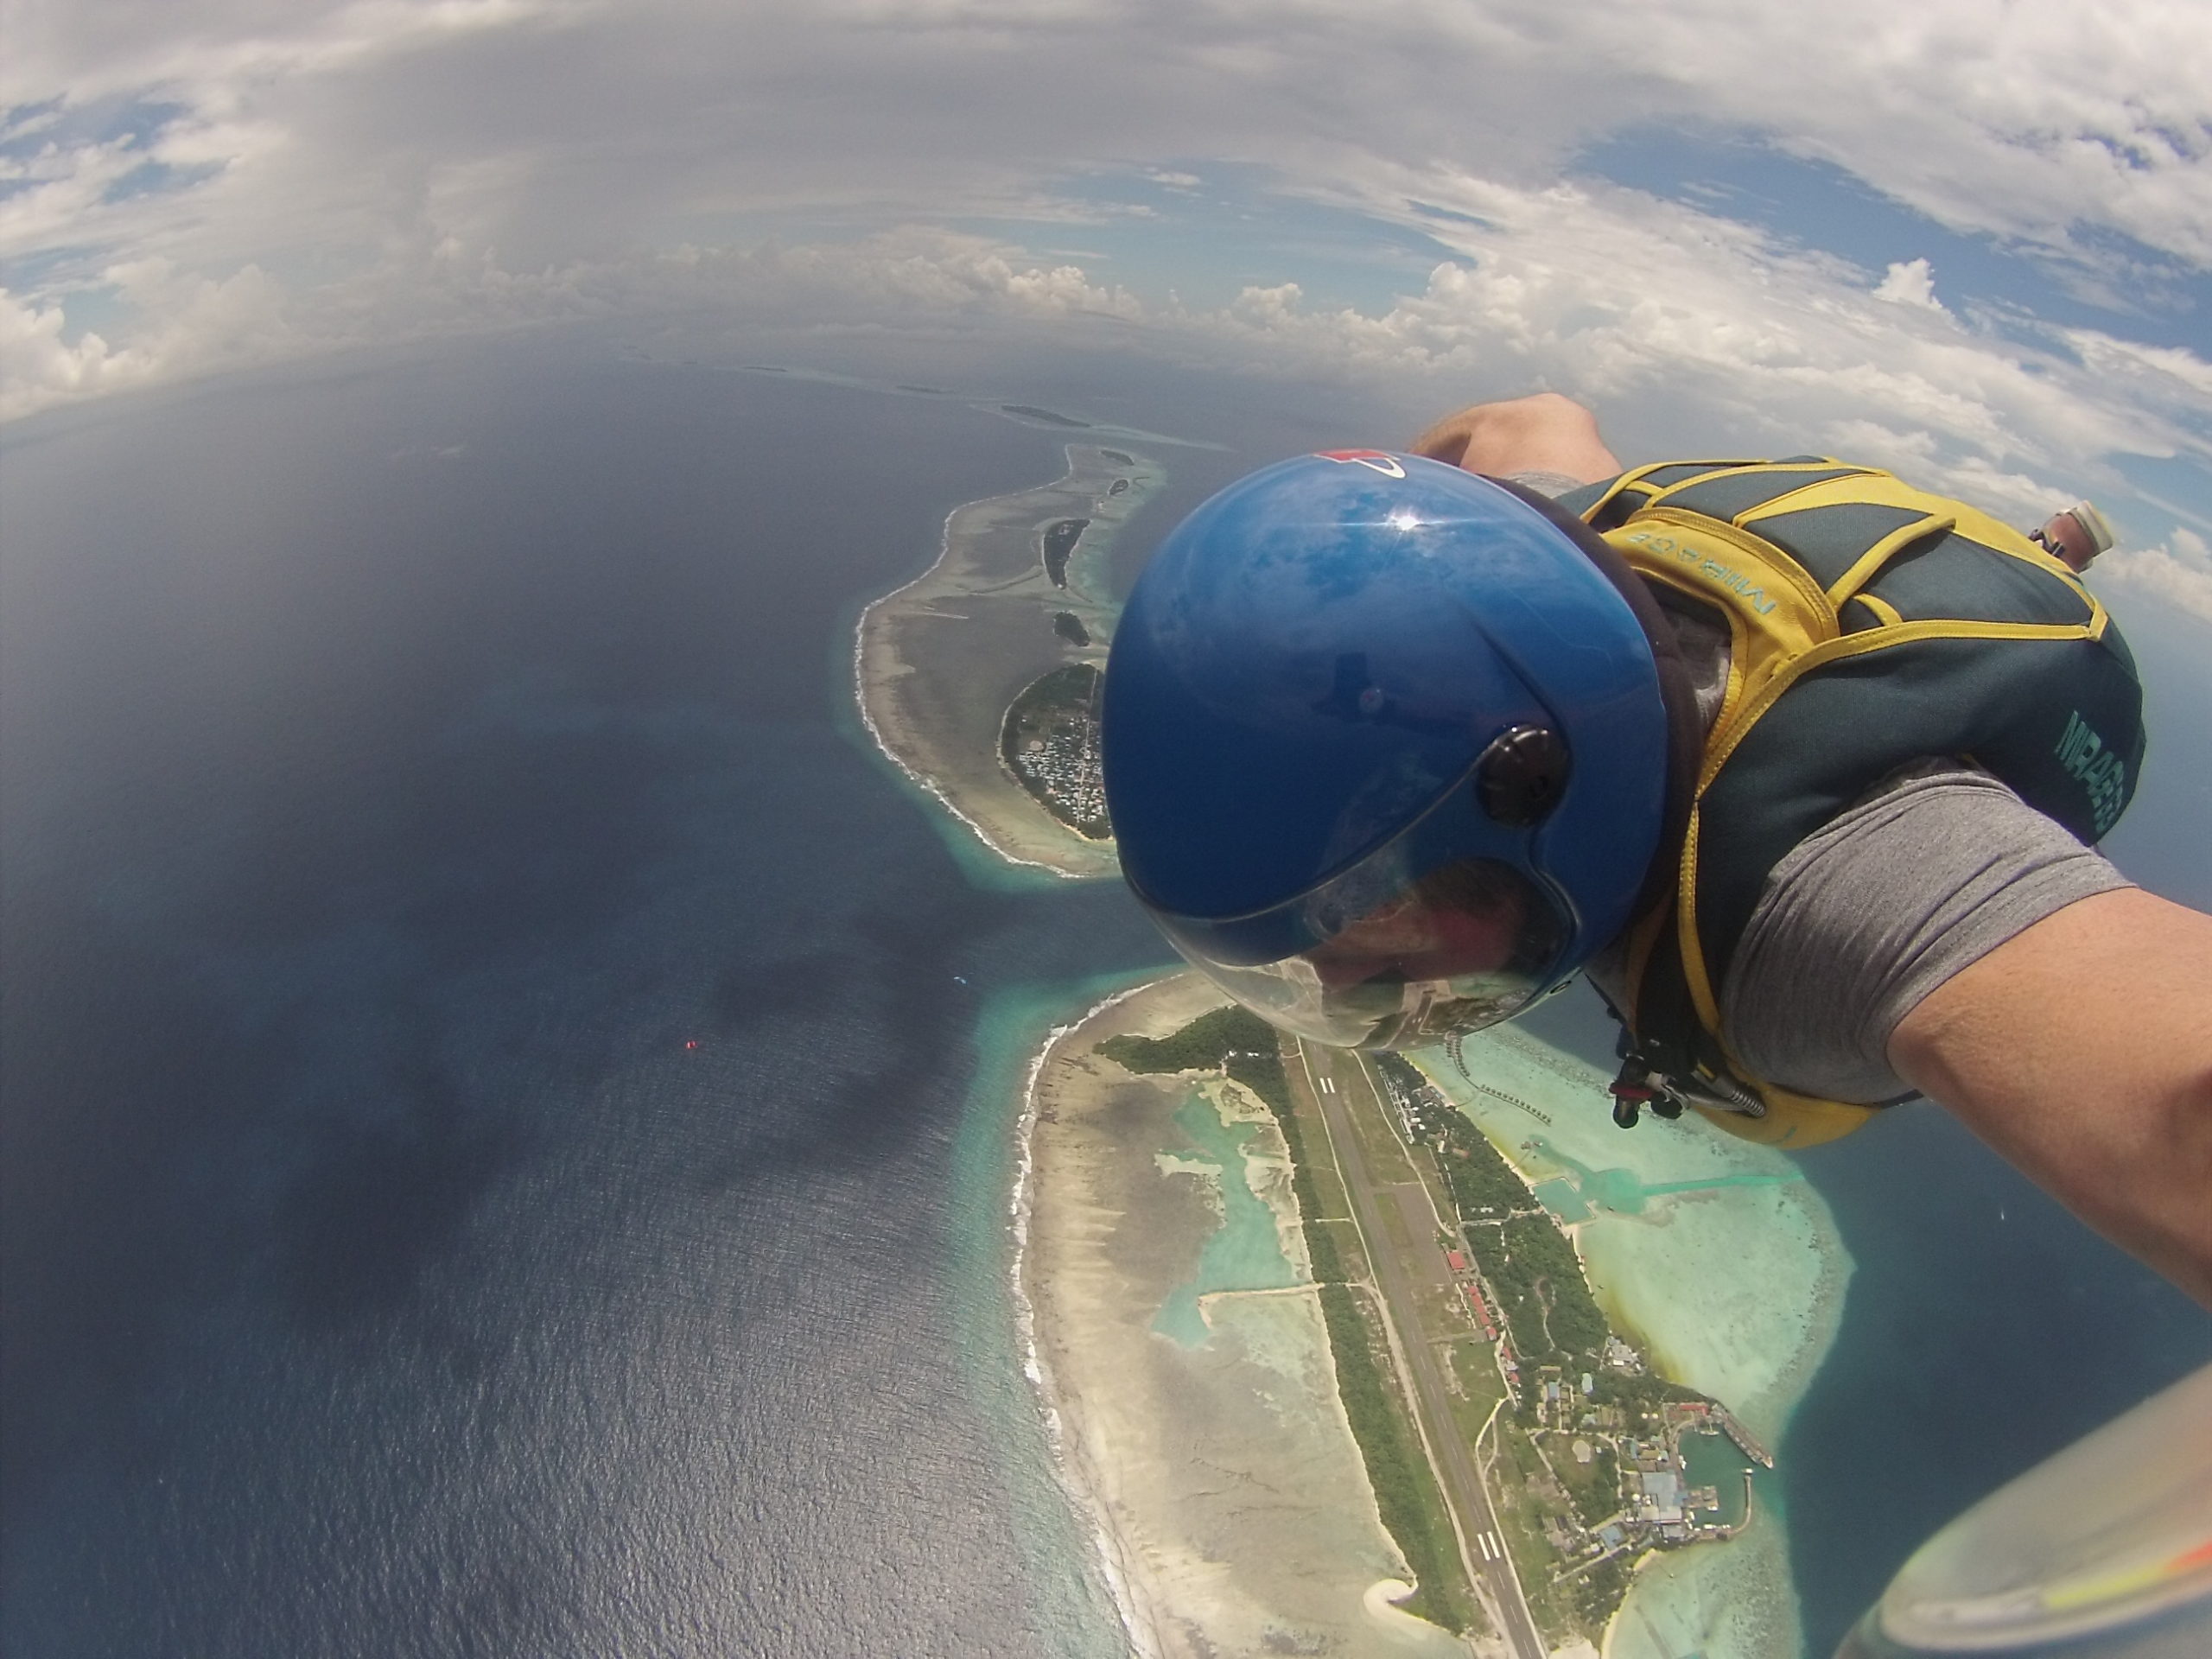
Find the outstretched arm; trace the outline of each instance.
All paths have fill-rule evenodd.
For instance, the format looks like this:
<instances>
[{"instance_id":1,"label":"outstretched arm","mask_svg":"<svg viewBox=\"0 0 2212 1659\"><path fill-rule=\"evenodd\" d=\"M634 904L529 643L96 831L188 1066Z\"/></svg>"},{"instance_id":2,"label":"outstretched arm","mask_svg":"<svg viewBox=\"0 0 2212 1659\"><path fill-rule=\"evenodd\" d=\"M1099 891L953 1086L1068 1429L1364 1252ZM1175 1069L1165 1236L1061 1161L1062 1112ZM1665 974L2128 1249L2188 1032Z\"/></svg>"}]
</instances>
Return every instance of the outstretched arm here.
<instances>
[{"instance_id":1,"label":"outstretched arm","mask_svg":"<svg viewBox=\"0 0 2212 1659\"><path fill-rule=\"evenodd\" d=\"M2046 917L1938 987L1898 1023L1887 1045L1892 1067L2101 1233L2212 1307L2212 918L2136 888L2087 897Z\"/></svg>"},{"instance_id":2,"label":"outstretched arm","mask_svg":"<svg viewBox=\"0 0 2212 1659\"><path fill-rule=\"evenodd\" d=\"M1624 469L1599 436L1595 418L1588 409L1557 393L1544 392L1510 400L1473 405L1434 424L1413 442L1413 453L1494 477L1529 471L1556 472L1586 483L1611 478Z\"/></svg>"},{"instance_id":3,"label":"outstretched arm","mask_svg":"<svg viewBox=\"0 0 2212 1659\"><path fill-rule=\"evenodd\" d=\"M2046 917L1940 985L1898 1023L1888 1042L1888 1060L1897 1075L1938 1103L2092 1226L2212 1307L2212 918L2131 887L2087 897ZM1592 483L1622 471L1586 408L1554 393L1471 406L1436 423L1414 442L1414 452L1492 476L1545 470Z\"/></svg>"}]
</instances>

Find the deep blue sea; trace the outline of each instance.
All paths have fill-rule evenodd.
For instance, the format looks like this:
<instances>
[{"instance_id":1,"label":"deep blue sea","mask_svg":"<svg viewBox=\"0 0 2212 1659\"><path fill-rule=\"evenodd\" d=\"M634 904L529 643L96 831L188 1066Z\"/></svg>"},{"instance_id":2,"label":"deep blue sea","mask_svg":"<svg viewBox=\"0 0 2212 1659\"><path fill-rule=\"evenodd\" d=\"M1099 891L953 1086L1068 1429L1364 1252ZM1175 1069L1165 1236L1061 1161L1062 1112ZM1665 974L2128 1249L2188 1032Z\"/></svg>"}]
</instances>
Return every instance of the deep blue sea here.
<instances>
[{"instance_id":1,"label":"deep blue sea","mask_svg":"<svg viewBox=\"0 0 2212 1659\"><path fill-rule=\"evenodd\" d=\"M218 389L18 428L0 459L0 1652L31 1656L1111 1655L1119 1642L1015 1368L1005 1294L1006 1126L1032 1033L1096 982L1162 959L1117 887L971 879L929 807L853 734L849 628L857 606L927 564L950 505L1055 475L1062 437L960 402L518 346ZM1859 1262L1840 1344L1785 1444L1787 1497L1810 1633L1827 1643L1921 1533L1987 1486L2212 1353L2205 1317L2071 1224L1934 1114L1831 1153L1815 1172ZM1113 416L1164 430L1217 430L1248 403L1245 454L1156 449L1175 481L1121 563L1209 486L1276 451L1373 435L1292 427L1275 388L1230 389L1201 414L1122 365L1098 371ZM1069 384L988 388L1016 401L1066 403Z\"/></svg>"},{"instance_id":2,"label":"deep blue sea","mask_svg":"<svg viewBox=\"0 0 2212 1659\"><path fill-rule=\"evenodd\" d=\"M4 1548L0 1645L9 1655L1046 1655L1113 1650L1113 1626L1045 1466L1002 1319L1003 1135L961 1163L970 1092L1003 1103L1026 1053L979 1053L985 1010L1163 954L1116 887L972 887L921 803L845 732L852 610L933 559L949 505L1055 475L1060 440L965 407L732 374L472 354L466 364L266 385L35 431L6 454L5 677Z\"/></svg>"}]
</instances>

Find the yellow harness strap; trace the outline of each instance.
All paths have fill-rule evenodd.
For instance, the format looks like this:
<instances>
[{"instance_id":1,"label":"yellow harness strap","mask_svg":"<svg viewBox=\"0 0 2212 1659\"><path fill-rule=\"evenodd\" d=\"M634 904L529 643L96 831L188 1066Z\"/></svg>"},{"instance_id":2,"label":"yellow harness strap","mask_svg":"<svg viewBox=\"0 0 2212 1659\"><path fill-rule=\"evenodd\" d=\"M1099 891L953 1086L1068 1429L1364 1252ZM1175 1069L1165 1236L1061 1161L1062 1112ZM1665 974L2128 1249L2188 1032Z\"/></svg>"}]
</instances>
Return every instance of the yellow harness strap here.
<instances>
[{"instance_id":1,"label":"yellow harness strap","mask_svg":"<svg viewBox=\"0 0 2212 1659\"><path fill-rule=\"evenodd\" d=\"M1755 1075L1728 1046L1698 925L1700 830L1705 794L1750 730L1794 683L1824 664L1914 639L1934 638L2097 638L2104 631L2106 613L2067 568L2021 534L1964 505L1912 489L1885 473L1868 469L1808 485L1764 501L1731 523L1669 505L1669 498L1721 475L1805 471L1804 464L1719 463L1656 491L1642 481L1656 467L1626 473L1605 494L1607 503L1626 492L1647 499L1605 537L1641 575L1708 604L1727 619L1731 634L1730 671L1721 709L1707 735L1682 848L1673 910L1676 940L1694 1010L1738 1083L1754 1090L1768 1109L1764 1117L1700 1107L1718 1125L1746 1139L1795 1147L1832 1141L1862 1125L1879 1109L1801 1095ZM1891 606L1861 592L1899 552L1954 531L2065 579L2086 601L2092 620L2083 626L1936 620L1905 622ZM1914 517L1873 544L1827 589L1787 552L1756 532L1761 519L1815 507L1869 503L1905 509ZM1650 914L1633 931L1628 1015L1634 1027L1637 995L1659 930ZM1847 634L1840 627L1839 611L1855 599L1866 607L1877 626Z\"/></svg>"}]
</instances>

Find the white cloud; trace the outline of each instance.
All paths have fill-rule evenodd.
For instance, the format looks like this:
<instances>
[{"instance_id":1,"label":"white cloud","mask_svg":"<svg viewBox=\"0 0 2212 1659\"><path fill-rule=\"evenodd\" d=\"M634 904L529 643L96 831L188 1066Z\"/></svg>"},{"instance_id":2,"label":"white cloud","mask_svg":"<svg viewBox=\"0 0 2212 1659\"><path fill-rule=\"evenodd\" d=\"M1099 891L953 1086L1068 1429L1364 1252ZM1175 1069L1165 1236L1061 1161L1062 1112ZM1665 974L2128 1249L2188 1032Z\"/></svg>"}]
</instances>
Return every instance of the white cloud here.
<instances>
[{"instance_id":1,"label":"white cloud","mask_svg":"<svg viewBox=\"0 0 2212 1659\"><path fill-rule=\"evenodd\" d=\"M739 320L837 328L981 327L993 320L1057 318L1123 330L1123 343L1250 373L1294 373L1393 390L1408 407L1548 385L1594 398L1630 445L1828 448L1890 461L2015 513L2047 507L2059 480L2113 493L2113 454L2212 455L2212 365L2193 352L2075 328L2045 351L2006 342L1957 299L1945 309L1926 259L1899 262L1880 277L1684 206L1558 178L1561 156L1622 124L1692 118L1764 132L1946 218L2077 255L2084 229L2120 232L2212 265L2212 172L2202 162L2212 33L2156 0L2121 0L2093 14L2050 0L1875 0L1810 52L1796 14L1744 0L1666 9L1447 0L855 0L826 13L701 0L364 0L321 7L295 0L13 0L0 101L17 106L0 253L32 263L0 316L7 411L315 350L539 321L721 308ZM1097 222L1149 207L1068 203L1051 191L1053 176L1109 163L1176 192L1197 189L1204 162L1270 165L1301 193L1443 238L1455 256L1390 307L1312 309L1292 264L1211 313L1097 280L1084 259L927 229L867 233L901 220ZM801 214L820 229L764 245L759 215ZM97 333L67 320L97 298Z\"/></svg>"},{"instance_id":2,"label":"white cloud","mask_svg":"<svg viewBox=\"0 0 2212 1659\"><path fill-rule=\"evenodd\" d=\"M2185 527L2177 527L2165 543L2139 550L2117 549L2101 558L2094 569L2101 578L2116 581L2212 623L2212 544Z\"/></svg>"},{"instance_id":3,"label":"white cloud","mask_svg":"<svg viewBox=\"0 0 2212 1659\"><path fill-rule=\"evenodd\" d=\"M1378 171L1365 181L1373 207L1422 200L1461 215L1441 234L1464 255L1432 272L1424 289L1381 315L1306 309L1295 284L1251 289L1224 315L1180 317L1178 327L1242 342L1249 356L1285 372L1355 376L1468 401L1544 384L1590 398L1640 454L1721 448L1737 453L1820 449L1887 464L2017 518L2040 517L2072 486L2125 487L2101 463L2113 453L2209 453L2191 423L2203 404L2178 383L2161 399L2063 351L2040 351L1961 327L1947 315L1885 302L1853 269L1685 207L1627 191L1573 185L1522 190L1472 177Z\"/></svg>"},{"instance_id":4,"label":"white cloud","mask_svg":"<svg viewBox=\"0 0 2212 1659\"><path fill-rule=\"evenodd\" d=\"M1947 309L1935 296L1931 262L1923 257L1908 262L1893 263L1888 266L1885 279L1873 289L1875 298L1896 303L1916 306L1943 313Z\"/></svg>"},{"instance_id":5,"label":"white cloud","mask_svg":"<svg viewBox=\"0 0 2212 1659\"><path fill-rule=\"evenodd\" d=\"M1141 304L1122 287L1093 283L1078 265L1036 263L1007 245L923 227L906 227L845 244L766 246L742 251L681 247L653 255L518 273L449 242L428 249L402 249L391 263L353 281L292 293L251 265L220 283L187 276L160 258L109 268L103 278L140 321L132 346L118 351L95 333L67 343L60 308L0 294L0 420L91 396L381 341L594 319L660 319L709 312L733 325L772 327L930 329L1016 321L1125 323L1142 317ZM408 295L404 329L393 327L387 292L396 284Z\"/></svg>"},{"instance_id":6,"label":"white cloud","mask_svg":"<svg viewBox=\"0 0 2212 1659\"><path fill-rule=\"evenodd\" d=\"M59 306L41 306L0 290L0 419L13 419L55 404L229 368L245 367L295 354L306 345L288 324L283 296L264 272L251 265L222 281L181 276L160 258L114 267L106 274L112 288L150 322L127 347L114 349L99 333L87 331L72 343L64 339L64 316ZM326 350L346 342L334 334L311 343Z\"/></svg>"},{"instance_id":7,"label":"white cloud","mask_svg":"<svg viewBox=\"0 0 2212 1659\"><path fill-rule=\"evenodd\" d=\"M2063 335L2090 370L2097 374L2152 383L2148 390L2171 397L2178 391L2212 401L2212 363L2183 347L2159 347L2120 339L2098 331L2075 328Z\"/></svg>"},{"instance_id":8,"label":"white cloud","mask_svg":"<svg viewBox=\"0 0 2212 1659\"><path fill-rule=\"evenodd\" d=\"M1836 164L1949 223L2027 239L2065 257L2091 258L2083 228L2120 232L2202 267L2212 264L2212 169L2205 166L2212 35L2188 7L2144 0L2086 8L2057 0L1867 0L1810 49L1800 13L1754 0L1560 8L1550 0L1380 0L1356 8L1306 0L856 0L817 10L723 0L13 0L0 107L167 100L181 109L149 149L213 171L202 212L99 199L108 156L95 140L59 144L50 161L85 177L22 213L3 244L10 252L63 238L201 263L273 263L279 246L356 247L448 171L505 162L510 188L447 228L535 266L700 233L691 218L799 203L871 205L880 221L978 203L1065 168L1118 158L1183 188L1191 156L1268 162L1320 180L1365 158L1420 168L1443 156L1479 159L1478 170L1524 185L1546 180L1580 146L1624 124L1699 123L1754 132Z\"/></svg>"}]
</instances>

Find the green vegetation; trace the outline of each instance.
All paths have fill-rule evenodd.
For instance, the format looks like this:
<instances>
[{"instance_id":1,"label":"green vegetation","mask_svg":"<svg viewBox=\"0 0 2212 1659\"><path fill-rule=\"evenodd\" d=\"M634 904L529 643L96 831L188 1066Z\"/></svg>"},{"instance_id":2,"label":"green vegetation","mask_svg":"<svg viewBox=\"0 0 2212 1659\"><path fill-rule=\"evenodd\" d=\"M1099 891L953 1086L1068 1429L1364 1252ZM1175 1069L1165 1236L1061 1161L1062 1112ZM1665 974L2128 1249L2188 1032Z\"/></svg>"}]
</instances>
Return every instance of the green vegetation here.
<instances>
[{"instance_id":1,"label":"green vegetation","mask_svg":"<svg viewBox=\"0 0 2212 1659\"><path fill-rule=\"evenodd\" d=\"M1626 1594L1635 1564L1632 1554L1613 1554L1560 1586L1589 1630L1602 1630Z\"/></svg>"},{"instance_id":2,"label":"green vegetation","mask_svg":"<svg viewBox=\"0 0 2212 1659\"><path fill-rule=\"evenodd\" d=\"M1096 1044L1095 1052L1136 1074L1222 1070L1232 1052L1249 1050L1264 1052L1274 1063L1278 1077L1281 1066L1274 1033L1257 1015L1237 1005L1210 1011L1168 1037L1154 1039L1128 1033L1106 1039Z\"/></svg>"},{"instance_id":3,"label":"green vegetation","mask_svg":"<svg viewBox=\"0 0 2212 1659\"><path fill-rule=\"evenodd\" d=\"M1232 1010L1249 1024L1237 1027L1239 1046L1230 1052L1226 1063L1228 1075L1266 1103L1283 1135L1292 1161L1294 1191L1301 1219L1301 1228L1315 1280L1325 1286L1344 1282L1348 1278L1335 1240L1320 1217L1321 1209L1303 1138L1292 1106L1279 1044L1271 1028L1244 1008ZM1257 1046L1243 1046L1248 1040Z\"/></svg>"},{"instance_id":4,"label":"green vegetation","mask_svg":"<svg viewBox=\"0 0 2212 1659\"><path fill-rule=\"evenodd\" d=\"M1419 1070L1400 1054L1388 1051L1378 1051L1366 1057L1381 1074L1402 1089L1408 1090L1427 1086L1427 1079Z\"/></svg>"},{"instance_id":5,"label":"green vegetation","mask_svg":"<svg viewBox=\"0 0 2212 1659\"><path fill-rule=\"evenodd\" d=\"M1079 617L1071 612L1060 611L1054 613L1053 626L1056 635L1067 643L1078 647L1084 647L1091 645L1091 635Z\"/></svg>"},{"instance_id":6,"label":"green vegetation","mask_svg":"<svg viewBox=\"0 0 2212 1659\"><path fill-rule=\"evenodd\" d=\"M1117 449L1103 448L1100 451L1103 457L1119 466L1129 467L1135 464L1134 458L1128 454Z\"/></svg>"},{"instance_id":7,"label":"green vegetation","mask_svg":"<svg viewBox=\"0 0 2212 1659\"><path fill-rule=\"evenodd\" d=\"M1103 1039L1094 1052L1137 1074L1219 1070L1249 1090L1268 1108L1284 1137L1292 1160L1293 1183L1313 1275L1322 1284L1339 1283L1346 1279L1339 1250L1324 1223L1301 1134L1292 1107L1276 1033L1251 1011L1235 1005L1207 1013L1167 1038L1154 1039L1127 1033Z\"/></svg>"},{"instance_id":8,"label":"green vegetation","mask_svg":"<svg viewBox=\"0 0 2212 1659\"><path fill-rule=\"evenodd\" d=\"M1480 1131L1455 1114L1455 1121L1446 1122L1444 1146L1437 1160L1463 1220L1500 1219L1535 1206L1529 1187Z\"/></svg>"},{"instance_id":9,"label":"green vegetation","mask_svg":"<svg viewBox=\"0 0 2212 1659\"><path fill-rule=\"evenodd\" d=\"M1593 1528L1613 1515L1621 1508L1620 1478L1618 1457L1612 1446L1602 1440L1595 1440L1590 1464L1576 1464L1572 1453L1573 1436L1555 1435L1549 1439L1548 1451L1552 1465L1558 1472L1578 1517L1586 1528Z\"/></svg>"},{"instance_id":10,"label":"green vegetation","mask_svg":"<svg viewBox=\"0 0 2212 1659\"><path fill-rule=\"evenodd\" d=\"M1594 1367L1610 1332L1589 1289L1580 1261L1562 1230L1548 1214L1510 1217L1501 1229L1505 1259L1492 1277L1513 1318L1516 1343L1522 1338L1522 1321L1514 1308L1530 1302L1542 1308L1541 1318L1550 1340L1540 1348L1522 1350L1525 1357L1554 1351L1562 1364L1578 1361Z\"/></svg>"},{"instance_id":11,"label":"green vegetation","mask_svg":"<svg viewBox=\"0 0 2212 1659\"><path fill-rule=\"evenodd\" d=\"M1468 1629L1474 1612L1458 1556L1456 1539L1426 1455L1410 1427L1381 1358L1388 1345L1357 1302L1338 1249L1321 1211L1285 1072L1281 1044L1274 1030L1249 1010L1234 1005L1209 1012L1165 1039L1121 1034L1096 1043L1093 1052L1138 1075L1218 1070L1260 1099L1274 1116L1289 1150L1302 1230L1317 1283L1341 1397L1385 1526L1404 1554L1419 1586L1408 1609L1457 1631Z\"/></svg>"},{"instance_id":12,"label":"green vegetation","mask_svg":"<svg viewBox=\"0 0 2212 1659\"><path fill-rule=\"evenodd\" d=\"M1047 527L1043 535L1042 556L1048 578L1056 588L1066 588L1066 565L1077 541L1090 522L1087 518L1058 520Z\"/></svg>"},{"instance_id":13,"label":"green vegetation","mask_svg":"<svg viewBox=\"0 0 2212 1659\"><path fill-rule=\"evenodd\" d=\"M1111 836L1098 768L1095 702L1100 675L1096 665L1073 662L1051 671L1027 687L1009 707L1000 730L1001 757L1010 772L1053 817L1086 837L1103 841Z\"/></svg>"},{"instance_id":14,"label":"green vegetation","mask_svg":"<svg viewBox=\"0 0 2212 1659\"><path fill-rule=\"evenodd\" d=\"M1341 1397L1376 1494L1380 1517L1405 1556L1419 1586L1408 1610L1454 1630L1467 1630L1473 1614L1457 1558L1457 1543L1425 1452L1413 1437L1376 1356L1385 1346L1345 1285L1325 1284L1319 1292Z\"/></svg>"},{"instance_id":15,"label":"green vegetation","mask_svg":"<svg viewBox=\"0 0 2212 1659\"><path fill-rule=\"evenodd\" d=\"M1655 1415L1664 1403L1709 1402L1709 1397L1695 1389L1648 1373L1626 1374L1602 1369L1594 1373L1593 1404L1619 1406L1632 1417Z\"/></svg>"}]
</instances>

